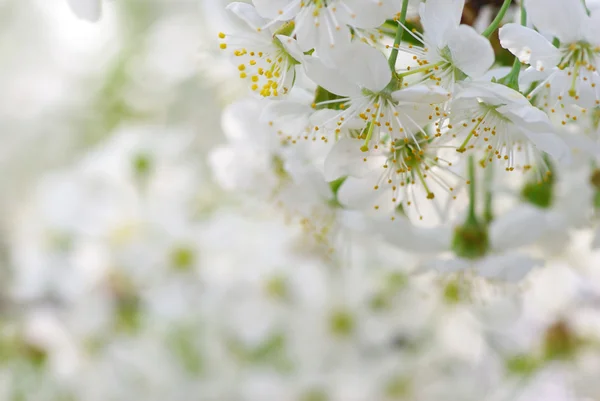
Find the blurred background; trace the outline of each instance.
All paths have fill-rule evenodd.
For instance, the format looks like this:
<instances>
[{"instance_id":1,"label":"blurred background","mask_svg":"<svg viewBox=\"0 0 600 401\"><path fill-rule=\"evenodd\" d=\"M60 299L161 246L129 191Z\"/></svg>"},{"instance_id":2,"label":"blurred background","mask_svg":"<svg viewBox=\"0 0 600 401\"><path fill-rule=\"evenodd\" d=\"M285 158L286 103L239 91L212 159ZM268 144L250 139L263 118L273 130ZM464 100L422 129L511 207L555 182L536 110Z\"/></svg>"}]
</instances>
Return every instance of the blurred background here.
<instances>
[{"instance_id":1,"label":"blurred background","mask_svg":"<svg viewBox=\"0 0 600 401\"><path fill-rule=\"evenodd\" d=\"M197 322L199 283L195 268L224 251L220 241L237 225L214 210L228 204L214 182L204 160L212 145L223 141L220 126L220 108L231 100L237 88L225 85L229 67L226 60L214 59L220 7L210 1L184 0L122 0L105 2L101 21L94 24L76 18L64 0L0 0L0 138L0 214L0 400L33 400L202 399L189 377L200 368L193 341L199 341ZM214 218L222 234L211 235L215 255L198 253Z\"/></svg>"}]
</instances>

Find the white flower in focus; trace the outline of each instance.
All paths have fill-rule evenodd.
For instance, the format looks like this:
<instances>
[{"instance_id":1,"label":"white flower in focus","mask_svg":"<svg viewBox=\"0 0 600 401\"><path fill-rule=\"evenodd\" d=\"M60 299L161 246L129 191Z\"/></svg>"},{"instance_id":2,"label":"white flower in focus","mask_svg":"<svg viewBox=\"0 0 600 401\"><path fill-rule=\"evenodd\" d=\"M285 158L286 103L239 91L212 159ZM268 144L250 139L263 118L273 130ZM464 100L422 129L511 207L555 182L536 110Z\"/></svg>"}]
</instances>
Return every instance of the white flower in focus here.
<instances>
[{"instance_id":1,"label":"white flower in focus","mask_svg":"<svg viewBox=\"0 0 600 401\"><path fill-rule=\"evenodd\" d=\"M335 60L335 66L331 67L314 57L306 57L303 62L308 76L319 85L339 97L334 100L321 103L316 105L335 104L340 107L334 114L329 110L323 110L316 113L328 113L326 119L321 119L320 126L315 127L316 131L322 128L327 131L329 126L338 126L331 133L337 138L344 128L351 127L358 130L364 142L363 149L368 150L370 143L376 143L382 138L402 139L413 136L414 132L421 132L424 125L435 122L442 117L442 113L437 105L448 100L449 94L440 88L429 88L423 85L397 90L389 89L392 74L385 56L378 50L364 43L356 42L343 49L332 50L332 56Z\"/></svg>"},{"instance_id":2,"label":"white flower in focus","mask_svg":"<svg viewBox=\"0 0 600 401\"><path fill-rule=\"evenodd\" d=\"M509 50L524 63L530 65L532 70L537 70L539 76L534 89L527 95L551 114L558 113L564 124L571 120L576 121L581 115L566 106L576 105L586 109L600 104L600 76L597 70L600 60L600 13L595 11L592 15L588 16L583 2L579 0L528 0L526 4L528 15L538 31L513 23L503 26L499 33L502 46ZM543 35L557 38L560 42L557 47Z\"/></svg>"},{"instance_id":3,"label":"white flower in focus","mask_svg":"<svg viewBox=\"0 0 600 401\"><path fill-rule=\"evenodd\" d=\"M423 34L410 31L406 32L422 43L423 47L416 47L412 45L402 46L401 50L412 54L417 66L408 66L405 71L400 72L400 76L411 75L417 73L423 74L419 81L424 82L432 81L435 85L439 85L453 92L455 82L463 80L468 77L474 79L482 77L493 64L495 59L493 50L489 40L479 34L470 26L460 24L464 6L464 0L430 0L421 4L420 11L421 21L424 30Z\"/></svg>"},{"instance_id":4,"label":"white flower in focus","mask_svg":"<svg viewBox=\"0 0 600 401\"><path fill-rule=\"evenodd\" d=\"M352 33L360 35L360 29L370 29L379 27L388 19L395 17L400 10L401 1L391 0L330 0L326 1L316 0L252 0L260 16L276 21L294 21L294 29L291 35L296 37L303 52L315 49L320 58L328 58L328 54L332 48L346 45L350 43Z\"/></svg>"},{"instance_id":5,"label":"white flower in focus","mask_svg":"<svg viewBox=\"0 0 600 401\"><path fill-rule=\"evenodd\" d=\"M75 14L79 18L94 22L98 21L100 19L102 12L102 0L67 0L68 3L71 9Z\"/></svg>"},{"instance_id":6,"label":"white flower in focus","mask_svg":"<svg viewBox=\"0 0 600 401\"><path fill-rule=\"evenodd\" d=\"M441 142L421 137L416 140L398 140L378 144L366 153L360 150L360 139L344 138L337 142L326 160L325 168L326 178L332 180L347 176L339 190L338 197L340 202L347 207L378 215L383 215L395 220L399 206L413 221L425 220L426 224L437 223L446 219L446 204L449 200L456 199L456 195L463 186L464 180L452 170L453 162L448 159L457 155L452 146L447 158L439 152L446 147Z\"/></svg>"},{"instance_id":7,"label":"white flower in focus","mask_svg":"<svg viewBox=\"0 0 600 401\"><path fill-rule=\"evenodd\" d=\"M222 41L220 48L232 53L240 74L240 78L248 80L252 91L264 97L276 97L287 94L292 86L296 75L295 67L303 57L302 51L298 48L295 40L288 36L279 35L278 26L262 29L267 21L258 15L254 7L244 3L235 2L228 5L227 9L231 15L231 25L232 32L228 34L220 33L219 37Z\"/></svg>"},{"instance_id":8,"label":"white flower in focus","mask_svg":"<svg viewBox=\"0 0 600 401\"><path fill-rule=\"evenodd\" d=\"M517 161L522 158L524 162L522 168L526 170L532 166L545 164L542 157L544 152L557 161L567 161L570 155L570 150L564 142L556 133L546 114L531 105L527 99L518 92L500 84L479 82L469 84L456 94L451 106L452 113L450 117L450 134L461 142L458 151L463 152L475 148L482 150L484 154L483 161L487 163L497 159L505 162L507 171L512 171L517 165Z\"/></svg>"}]
</instances>

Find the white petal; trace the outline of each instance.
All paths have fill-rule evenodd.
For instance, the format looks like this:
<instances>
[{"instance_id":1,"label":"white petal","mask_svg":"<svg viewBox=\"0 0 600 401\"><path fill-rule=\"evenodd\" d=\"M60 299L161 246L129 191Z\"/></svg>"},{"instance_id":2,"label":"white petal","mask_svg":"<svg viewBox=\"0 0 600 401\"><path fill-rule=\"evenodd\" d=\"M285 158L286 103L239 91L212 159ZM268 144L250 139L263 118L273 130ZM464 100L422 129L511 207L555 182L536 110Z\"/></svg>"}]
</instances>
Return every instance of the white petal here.
<instances>
[{"instance_id":1,"label":"white petal","mask_svg":"<svg viewBox=\"0 0 600 401\"><path fill-rule=\"evenodd\" d=\"M546 226L545 213L541 210L530 205L522 204L499 217L499 218L493 221L490 227L490 242L493 249L498 251L521 247L530 245L540 239L545 232Z\"/></svg>"},{"instance_id":2,"label":"white petal","mask_svg":"<svg viewBox=\"0 0 600 401\"><path fill-rule=\"evenodd\" d=\"M478 263L477 268L478 274L483 277L513 282L517 282L527 275L531 270L537 266L543 265L543 261L518 253L510 253L502 255L494 255L487 257Z\"/></svg>"},{"instance_id":3,"label":"white petal","mask_svg":"<svg viewBox=\"0 0 600 401\"><path fill-rule=\"evenodd\" d=\"M596 45L600 44L600 9L596 9L591 12L591 17L587 20L588 22L587 27L585 27L584 35L590 43Z\"/></svg>"},{"instance_id":4,"label":"white petal","mask_svg":"<svg viewBox=\"0 0 600 401\"><path fill-rule=\"evenodd\" d=\"M68 0L68 4L77 17L93 22L100 20L102 9L102 0Z\"/></svg>"},{"instance_id":5,"label":"white petal","mask_svg":"<svg viewBox=\"0 0 600 401\"><path fill-rule=\"evenodd\" d=\"M399 102L428 104L437 104L445 102L449 99L449 92L438 86L415 85L393 92L392 95L393 99Z\"/></svg>"},{"instance_id":6,"label":"white petal","mask_svg":"<svg viewBox=\"0 0 600 401\"><path fill-rule=\"evenodd\" d=\"M592 248L595 249L600 249L600 228L599 226L596 230L592 243Z\"/></svg>"},{"instance_id":7,"label":"white petal","mask_svg":"<svg viewBox=\"0 0 600 401\"><path fill-rule=\"evenodd\" d=\"M235 15L238 19L242 21L249 27L254 31L258 31L258 29L264 26L268 21L260 16L252 5L244 3L238 2L234 2L228 5L226 9Z\"/></svg>"},{"instance_id":8,"label":"white petal","mask_svg":"<svg viewBox=\"0 0 600 401\"><path fill-rule=\"evenodd\" d=\"M425 261L419 270L432 270L441 273L451 273L461 271L470 268L470 262L466 260L457 258L451 259L440 259Z\"/></svg>"},{"instance_id":9,"label":"white petal","mask_svg":"<svg viewBox=\"0 0 600 401\"><path fill-rule=\"evenodd\" d=\"M268 130L260 129L266 125L260 123L259 119L262 109L261 102L255 99L250 98L246 98L233 103L226 107L221 116L221 126L227 138L234 143L258 143L259 138L266 136Z\"/></svg>"},{"instance_id":10,"label":"white petal","mask_svg":"<svg viewBox=\"0 0 600 401\"><path fill-rule=\"evenodd\" d=\"M384 239L391 244L408 251L419 253L439 253L449 250L453 231L450 227L440 226L433 228L425 228L416 226L411 223L409 219L403 216L396 216L393 222L390 218L374 220L371 224L373 231L382 234Z\"/></svg>"},{"instance_id":11,"label":"white petal","mask_svg":"<svg viewBox=\"0 0 600 401\"><path fill-rule=\"evenodd\" d=\"M473 81L475 82L462 82L459 87L460 88L454 95L454 100L465 99L479 99L491 105L510 105L513 107L520 105L528 107L532 107L529 101L520 93L504 85L491 82Z\"/></svg>"},{"instance_id":12,"label":"white petal","mask_svg":"<svg viewBox=\"0 0 600 401\"><path fill-rule=\"evenodd\" d=\"M339 73L338 69L327 66L320 60L314 57L305 57L303 64L306 70L306 74L317 84L332 93L342 96L361 96L361 88L356 83L351 81Z\"/></svg>"},{"instance_id":13,"label":"white petal","mask_svg":"<svg viewBox=\"0 0 600 401\"><path fill-rule=\"evenodd\" d=\"M540 150L548 154L555 160L564 164L570 164L572 161L571 151L569 147L562 138L560 138L555 132L536 132L523 129L523 134Z\"/></svg>"},{"instance_id":14,"label":"white petal","mask_svg":"<svg viewBox=\"0 0 600 401\"><path fill-rule=\"evenodd\" d=\"M502 27L499 32L501 45L512 53L522 62L530 65L539 70L547 69L556 66L560 62L561 56L560 51L542 35L532 29L517 24L511 23Z\"/></svg>"},{"instance_id":15,"label":"white petal","mask_svg":"<svg viewBox=\"0 0 600 401\"><path fill-rule=\"evenodd\" d=\"M452 55L452 60L457 67L467 75L473 78L477 78L483 76L489 69L495 61L495 57L493 49L488 39L477 33L472 27L465 25L460 25L458 28L450 33L448 39L448 46Z\"/></svg>"},{"instance_id":16,"label":"white petal","mask_svg":"<svg viewBox=\"0 0 600 401\"><path fill-rule=\"evenodd\" d=\"M523 105L513 103L498 107L497 111L512 121L518 127L529 130L532 130L540 132L552 132L554 129L547 115L541 110L529 104Z\"/></svg>"},{"instance_id":17,"label":"white petal","mask_svg":"<svg viewBox=\"0 0 600 401\"><path fill-rule=\"evenodd\" d=\"M370 213L376 213L384 215L391 212L395 209L395 205L391 200L393 195L391 191L387 191L382 189L374 190L375 186L380 184L381 171L376 171L362 178L348 177L341 186L338 192L338 199L341 204L352 209L356 209L363 210Z\"/></svg>"},{"instance_id":18,"label":"white petal","mask_svg":"<svg viewBox=\"0 0 600 401\"><path fill-rule=\"evenodd\" d=\"M387 158L383 155L374 154L369 154L369 152L364 152L360 149L365 141L349 138L342 138L332 148L325 161L325 180L330 181L346 176L363 177L374 170L382 167L385 163Z\"/></svg>"},{"instance_id":19,"label":"white petal","mask_svg":"<svg viewBox=\"0 0 600 401\"><path fill-rule=\"evenodd\" d=\"M285 49L296 61L301 62L304 58L304 54L298 44L296 40L291 37L282 35L276 35L276 36L284 47Z\"/></svg>"},{"instance_id":20,"label":"white petal","mask_svg":"<svg viewBox=\"0 0 600 401\"><path fill-rule=\"evenodd\" d=\"M341 71L353 82L357 83L361 88L365 88L374 92L378 92L382 90L390 83L392 75L387 59L380 51L362 42L358 42L340 51L336 52L336 64L341 67Z\"/></svg>"},{"instance_id":21,"label":"white petal","mask_svg":"<svg viewBox=\"0 0 600 401\"><path fill-rule=\"evenodd\" d=\"M559 38L561 42L571 43L582 39L582 30L587 24L587 16L586 11L581 0L526 0L526 6L528 15L536 28L543 33L552 35Z\"/></svg>"},{"instance_id":22,"label":"white petal","mask_svg":"<svg viewBox=\"0 0 600 401\"><path fill-rule=\"evenodd\" d=\"M376 28L383 24L390 15L389 8L377 2L366 2L363 0L344 0L345 7L338 7L336 11L339 21L353 27L367 29Z\"/></svg>"},{"instance_id":23,"label":"white petal","mask_svg":"<svg viewBox=\"0 0 600 401\"><path fill-rule=\"evenodd\" d=\"M421 21L426 37L433 41L438 48L442 49L446 46L448 37L451 31L457 28L460 24L465 1L463 0L429 0L421 6L420 11Z\"/></svg>"},{"instance_id":24,"label":"white petal","mask_svg":"<svg viewBox=\"0 0 600 401\"><path fill-rule=\"evenodd\" d=\"M288 0L252 0L253 3L258 13L263 17L275 20L285 21L294 18L294 17L300 9L300 2L291 2Z\"/></svg>"}]
</instances>

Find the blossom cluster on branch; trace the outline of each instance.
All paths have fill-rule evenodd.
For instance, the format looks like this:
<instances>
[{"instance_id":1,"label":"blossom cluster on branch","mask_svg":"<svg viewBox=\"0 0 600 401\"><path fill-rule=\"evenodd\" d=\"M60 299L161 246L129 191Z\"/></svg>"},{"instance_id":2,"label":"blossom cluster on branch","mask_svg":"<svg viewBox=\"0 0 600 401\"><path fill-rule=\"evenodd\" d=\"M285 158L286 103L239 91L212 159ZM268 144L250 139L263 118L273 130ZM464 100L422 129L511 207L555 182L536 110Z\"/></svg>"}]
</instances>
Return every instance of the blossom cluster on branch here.
<instances>
[{"instance_id":1,"label":"blossom cluster on branch","mask_svg":"<svg viewBox=\"0 0 600 401\"><path fill-rule=\"evenodd\" d=\"M252 4L235 2L228 5L229 30L219 34L221 49L230 54L241 79L245 80L252 95L231 106L227 119L237 122L229 146L214 153L215 171L228 187L266 194L302 221L333 253L340 244L339 234L350 213L370 233L407 250L453 255L449 258L438 257L423 264L439 271L470 271L487 278L516 281L568 243L569 234L581 229L597 229L593 245L600 246L600 232L595 217L600 191L598 180L600 94L598 13L590 13L581 0L558 1L528 0L515 13L507 0L482 33L462 22L464 0L390 1L297 1L255 0ZM521 17L519 22L511 23L508 16Z\"/></svg>"}]
</instances>

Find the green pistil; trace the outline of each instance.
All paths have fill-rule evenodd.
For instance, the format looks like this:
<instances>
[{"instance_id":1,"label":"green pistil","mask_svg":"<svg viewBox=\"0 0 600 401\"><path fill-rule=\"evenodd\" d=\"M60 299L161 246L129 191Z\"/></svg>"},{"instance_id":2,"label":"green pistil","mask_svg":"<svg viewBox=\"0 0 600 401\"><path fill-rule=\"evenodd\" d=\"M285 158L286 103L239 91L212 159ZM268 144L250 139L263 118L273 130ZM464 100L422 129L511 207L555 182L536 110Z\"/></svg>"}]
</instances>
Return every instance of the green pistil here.
<instances>
[{"instance_id":1,"label":"green pistil","mask_svg":"<svg viewBox=\"0 0 600 401\"><path fill-rule=\"evenodd\" d=\"M134 157L132 162L135 173L139 176L147 176L150 172L152 168L152 161L150 156L146 154L140 153Z\"/></svg>"},{"instance_id":2,"label":"green pistil","mask_svg":"<svg viewBox=\"0 0 600 401\"><path fill-rule=\"evenodd\" d=\"M435 198L435 196L433 192L431 192L423 176L422 172L420 168L419 168L415 170L420 181L427 193L427 199L429 199L431 200Z\"/></svg>"},{"instance_id":3,"label":"green pistil","mask_svg":"<svg viewBox=\"0 0 600 401\"><path fill-rule=\"evenodd\" d=\"M369 149L369 144L371 140L374 131L374 127L378 124L378 120L379 112L381 108L381 104L378 102L383 99L376 98L377 106L375 110L372 114L371 120L368 124L366 128L366 135L363 131L363 134L365 141L363 145L360 149L364 152L367 152Z\"/></svg>"},{"instance_id":4,"label":"green pistil","mask_svg":"<svg viewBox=\"0 0 600 401\"><path fill-rule=\"evenodd\" d=\"M281 26L274 34L274 36L276 35L291 36L295 28L295 24L294 20L291 20Z\"/></svg>"},{"instance_id":5,"label":"green pistil","mask_svg":"<svg viewBox=\"0 0 600 401\"><path fill-rule=\"evenodd\" d=\"M189 270L193 266L195 262L195 256L194 252L191 248L183 246L179 246L172 250L170 257L172 265L176 270L185 271Z\"/></svg>"},{"instance_id":6,"label":"green pistil","mask_svg":"<svg viewBox=\"0 0 600 401\"><path fill-rule=\"evenodd\" d=\"M521 195L524 200L540 208L545 209L549 208L552 206L554 198L554 189L555 181L551 172L542 182L530 182L525 185L522 190Z\"/></svg>"},{"instance_id":7,"label":"green pistil","mask_svg":"<svg viewBox=\"0 0 600 401\"><path fill-rule=\"evenodd\" d=\"M457 256L461 258L473 260L479 259L486 255L489 249L489 245L488 230L486 224L481 224L476 221L468 221L464 225L456 228L452 244L452 249Z\"/></svg>"},{"instance_id":8,"label":"green pistil","mask_svg":"<svg viewBox=\"0 0 600 401\"><path fill-rule=\"evenodd\" d=\"M332 333L339 337L347 337L351 335L354 331L355 327L355 321L351 313L345 310L335 310L330 316L329 326Z\"/></svg>"},{"instance_id":9,"label":"green pistil","mask_svg":"<svg viewBox=\"0 0 600 401\"><path fill-rule=\"evenodd\" d=\"M271 163L273 170L278 178L283 181L288 179L289 175L285 169L284 161L281 157L277 156L273 156L272 159Z\"/></svg>"},{"instance_id":10,"label":"green pistil","mask_svg":"<svg viewBox=\"0 0 600 401\"><path fill-rule=\"evenodd\" d=\"M401 377L396 377L389 380L385 388L385 392L388 398L392 400L400 399L404 399L410 394L411 390L411 382L407 378Z\"/></svg>"},{"instance_id":11,"label":"green pistil","mask_svg":"<svg viewBox=\"0 0 600 401\"><path fill-rule=\"evenodd\" d=\"M274 277L270 279L265 283L265 290L268 295L273 298L279 300L284 300L288 298L289 294L288 287L286 281L281 277Z\"/></svg>"},{"instance_id":12,"label":"green pistil","mask_svg":"<svg viewBox=\"0 0 600 401\"><path fill-rule=\"evenodd\" d=\"M469 192L469 208L466 222L463 225L456 228L452 244L452 249L457 256L466 259L476 260L484 256L488 252L489 248L488 228L486 224L479 221L476 214L476 206L477 202L476 195L476 174L474 156L470 155L468 160Z\"/></svg>"},{"instance_id":13,"label":"green pistil","mask_svg":"<svg viewBox=\"0 0 600 401\"><path fill-rule=\"evenodd\" d=\"M443 290L443 299L449 304L458 304L466 298L467 289L464 282L459 281L459 279L453 279L446 284Z\"/></svg>"},{"instance_id":14,"label":"green pistil","mask_svg":"<svg viewBox=\"0 0 600 401\"><path fill-rule=\"evenodd\" d=\"M535 373L540 367L541 363L536 357L530 355L524 354L514 356L505 361L505 366L507 371L511 374L520 376L524 376L528 377Z\"/></svg>"},{"instance_id":15,"label":"green pistil","mask_svg":"<svg viewBox=\"0 0 600 401\"><path fill-rule=\"evenodd\" d=\"M312 389L307 392L300 397L300 401L328 401L328 397L325 391L318 389Z\"/></svg>"},{"instance_id":16,"label":"green pistil","mask_svg":"<svg viewBox=\"0 0 600 401\"><path fill-rule=\"evenodd\" d=\"M117 296L116 303L116 329L129 333L136 332L141 323L141 302L138 296L133 293L122 293Z\"/></svg>"},{"instance_id":17,"label":"green pistil","mask_svg":"<svg viewBox=\"0 0 600 401\"><path fill-rule=\"evenodd\" d=\"M559 321L550 326L546 331L544 335L543 347L544 353L544 359L548 361L555 360L569 360L573 358L577 351L581 343L567 323L563 321Z\"/></svg>"}]
</instances>

